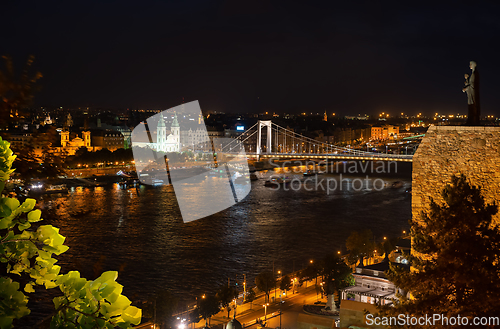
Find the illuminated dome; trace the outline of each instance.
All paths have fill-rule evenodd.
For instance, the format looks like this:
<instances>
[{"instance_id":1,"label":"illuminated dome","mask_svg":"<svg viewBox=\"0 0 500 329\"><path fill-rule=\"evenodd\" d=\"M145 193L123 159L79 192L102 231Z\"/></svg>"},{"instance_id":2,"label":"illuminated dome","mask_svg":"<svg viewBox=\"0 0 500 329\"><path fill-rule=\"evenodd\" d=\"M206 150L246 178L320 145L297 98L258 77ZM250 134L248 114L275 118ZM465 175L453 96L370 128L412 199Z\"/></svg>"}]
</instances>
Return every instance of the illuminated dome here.
<instances>
[{"instance_id":1,"label":"illuminated dome","mask_svg":"<svg viewBox=\"0 0 500 329\"><path fill-rule=\"evenodd\" d=\"M243 328L240 322L235 318L235 313L233 319L228 322L226 326L226 329L243 329Z\"/></svg>"}]
</instances>

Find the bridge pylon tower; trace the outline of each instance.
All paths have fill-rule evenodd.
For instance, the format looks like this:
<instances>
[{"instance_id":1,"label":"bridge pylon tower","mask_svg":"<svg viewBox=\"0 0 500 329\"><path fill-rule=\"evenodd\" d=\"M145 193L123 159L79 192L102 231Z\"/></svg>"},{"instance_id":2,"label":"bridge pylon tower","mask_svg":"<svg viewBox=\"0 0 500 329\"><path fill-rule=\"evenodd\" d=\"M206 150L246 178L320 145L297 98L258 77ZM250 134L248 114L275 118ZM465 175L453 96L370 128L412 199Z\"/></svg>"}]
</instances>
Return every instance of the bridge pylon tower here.
<instances>
[{"instance_id":1,"label":"bridge pylon tower","mask_svg":"<svg viewBox=\"0 0 500 329\"><path fill-rule=\"evenodd\" d=\"M257 142L257 149L256 147L257 158L259 161L259 157L261 153L262 155L262 133L261 128L263 127L267 127L267 132L266 149L266 153L271 153L272 151L272 144L271 146L272 138L272 123L270 120L266 121L263 121L259 120L257 124L258 135Z\"/></svg>"}]
</instances>

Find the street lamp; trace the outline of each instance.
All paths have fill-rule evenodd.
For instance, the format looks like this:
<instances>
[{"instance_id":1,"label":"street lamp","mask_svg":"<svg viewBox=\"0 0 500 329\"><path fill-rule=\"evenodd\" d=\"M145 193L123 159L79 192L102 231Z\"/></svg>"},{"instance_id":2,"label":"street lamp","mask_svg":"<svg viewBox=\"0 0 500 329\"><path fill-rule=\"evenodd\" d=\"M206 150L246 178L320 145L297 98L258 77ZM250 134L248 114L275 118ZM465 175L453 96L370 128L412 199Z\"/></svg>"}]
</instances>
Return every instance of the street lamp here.
<instances>
[{"instance_id":1,"label":"street lamp","mask_svg":"<svg viewBox=\"0 0 500 329\"><path fill-rule=\"evenodd\" d=\"M180 322L178 326L178 329L184 329L186 328L186 324L184 322L187 320L183 318L184 319L180 319L179 317L176 318L179 320L180 320Z\"/></svg>"},{"instance_id":2,"label":"street lamp","mask_svg":"<svg viewBox=\"0 0 500 329\"><path fill-rule=\"evenodd\" d=\"M276 284L276 280L275 282L275 294L274 301L276 301L276 293L277 289ZM278 269L277 274L278 274L280 279L281 279L281 271L279 270ZM281 294L280 297L281 299Z\"/></svg>"},{"instance_id":3,"label":"street lamp","mask_svg":"<svg viewBox=\"0 0 500 329\"><path fill-rule=\"evenodd\" d=\"M269 306L269 303L267 303L262 306L265 307L265 317L264 321L266 321L267 317L267 306Z\"/></svg>"}]
</instances>

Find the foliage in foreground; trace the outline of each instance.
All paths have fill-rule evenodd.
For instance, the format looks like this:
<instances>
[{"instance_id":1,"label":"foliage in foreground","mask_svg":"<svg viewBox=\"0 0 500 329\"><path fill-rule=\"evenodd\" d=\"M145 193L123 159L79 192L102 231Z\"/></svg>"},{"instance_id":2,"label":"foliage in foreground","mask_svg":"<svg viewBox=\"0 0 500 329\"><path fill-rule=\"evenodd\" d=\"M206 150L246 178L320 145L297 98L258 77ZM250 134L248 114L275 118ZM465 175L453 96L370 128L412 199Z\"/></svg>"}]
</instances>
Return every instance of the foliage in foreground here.
<instances>
[{"instance_id":1,"label":"foliage in foreground","mask_svg":"<svg viewBox=\"0 0 500 329\"><path fill-rule=\"evenodd\" d=\"M422 213L421 219L411 221L412 249L419 254L408 256L414 271L409 271L392 266L387 276L397 287L410 294L408 299L405 294L395 301L395 307L379 307L382 314L390 315L407 314L417 316L428 314L441 314L447 317L497 316L500 309L500 228L491 221L498 210L496 205L486 205L482 196L480 188L470 185L464 175L452 178L451 185L447 185L442 192L444 203L439 204L432 200L429 213Z\"/></svg>"},{"instance_id":2,"label":"foliage in foreground","mask_svg":"<svg viewBox=\"0 0 500 329\"><path fill-rule=\"evenodd\" d=\"M3 125L12 122L18 121L24 114L22 109L32 103L34 91L38 89L36 83L43 75L39 72L32 72L31 68L34 61L34 56L30 54L20 76L17 75L11 57L7 56L2 56L4 64L4 68L0 70L0 125Z\"/></svg>"},{"instance_id":3,"label":"foliage in foreground","mask_svg":"<svg viewBox=\"0 0 500 329\"><path fill-rule=\"evenodd\" d=\"M11 328L15 320L30 314L28 305L29 295L34 293L43 286L47 289L57 288L62 294L53 299L55 310L50 323L50 328L130 328L132 324L138 324L141 320L141 310L131 305L130 300L121 294L123 287L116 282L117 271L108 271L92 282L80 277L80 272L72 271L66 274L60 274L61 269L53 255L59 255L69 249L64 244L65 238L59 234L59 229L50 225L37 225L42 219L40 210L34 208L36 203L35 199L27 199L21 204L16 198L0 197L0 261L2 265L0 269L0 328ZM15 158L10 148L10 144L0 138L0 194L13 171L12 164Z\"/></svg>"}]
</instances>

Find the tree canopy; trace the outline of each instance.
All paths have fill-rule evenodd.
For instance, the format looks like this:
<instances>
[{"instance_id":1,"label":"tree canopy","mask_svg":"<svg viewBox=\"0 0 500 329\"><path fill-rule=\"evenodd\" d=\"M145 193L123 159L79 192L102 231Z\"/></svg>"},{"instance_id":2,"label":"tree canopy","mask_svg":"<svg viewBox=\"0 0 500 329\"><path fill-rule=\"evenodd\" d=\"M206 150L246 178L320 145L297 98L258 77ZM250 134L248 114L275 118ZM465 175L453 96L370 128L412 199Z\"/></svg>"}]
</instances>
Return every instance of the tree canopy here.
<instances>
[{"instance_id":1,"label":"tree canopy","mask_svg":"<svg viewBox=\"0 0 500 329\"><path fill-rule=\"evenodd\" d=\"M252 288L251 287L248 291L246 296L245 297L245 301L251 303L251 308L253 304L252 304L253 302L256 298L256 293L254 289Z\"/></svg>"},{"instance_id":2,"label":"tree canopy","mask_svg":"<svg viewBox=\"0 0 500 329\"><path fill-rule=\"evenodd\" d=\"M314 279L321 273L321 266L322 265L317 262L312 262L314 263L309 263L307 267L300 272L300 277L301 282Z\"/></svg>"},{"instance_id":3,"label":"tree canopy","mask_svg":"<svg viewBox=\"0 0 500 329\"><path fill-rule=\"evenodd\" d=\"M198 306L199 314L205 321L220 311L219 304L219 302L216 296L211 294L207 294L202 297L198 299Z\"/></svg>"},{"instance_id":4,"label":"tree canopy","mask_svg":"<svg viewBox=\"0 0 500 329\"><path fill-rule=\"evenodd\" d=\"M348 261L352 264L356 264L359 259L361 263L364 257L366 257L374 252L375 244L374 246L373 235L372 230L368 229L361 232L356 231L352 232L350 236L346 239L346 247L349 252L349 256Z\"/></svg>"},{"instance_id":5,"label":"tree canopy","mask_svg":"<svg viewBox=\"0 0 500 329\"><path fill-rule=\"evenodd\" d=\"M172 327L174 320L173 315L177 308L178 304L178 298L171 293L170 291L165 289L160 291L156 293L147 300L147 302L142 305L143 311L143 316L151 319L162 327Z\"/></svg>"},{"instance_id":6,"label":"tree canopy","mask_svg":"<svg viewBox=\"0 0 500 329\"><path fill-rule=\"evenodd\" d=\"M55 178L63 174L62 165L62 158L58 155L56 155L53 147L54 143L57 138L57 132L54 127L50 127L43 132L35 132L30 140L26 145L11 149L18 155L16 159L16 169L15 174L20 176L24 181L29 182L33 179L38 179ZM36 148L38 151L34 152Z\"/></svg>"},{"instance_id":7,"label":"tree canopy","mask_svg":"<svg viewBox=\"0 0 500 329\"><path fill-rule=\"evenodd\" d=\"M352 274L351 268L339 257L335 254L328 254L324 259L322 263L322 269L321 273L324 280L324 284L323 288L325 292L329 297L335 293L336 293L339 298L336 303L338 308L340 305L340 289L350 286L354 284L354 278Z\"/></svg>"},{"instance_id":8,"label":"tree canopy","mask_svg":"<svg viewBox=\"0 0 500 329\"><path fill-rule=\"evenodd\" d=\"M453 177L451 181L442 191L444 202L439 203L431 199L430 210L411 220L412 252L409 259L414 270L409 272L395 266L391 267L387 277L398 287L404 291L393 307L380 307L381 312L391 315L404 313L416 316L427 314L441 314L449 317L458 315L467 317L476 316L497 316L500 309L500 236L498 224L493 222L493 217L498 211L496 204L485 204L480 188L471 185L464 175L457 177Z\"/></svg>"},{"instance_id":9,"label":"tree canopy","mask_svg":"<svg viewBox=\"0 0 500 329\"><path fill-rule=\"evenodd\" d=\"M133 155L131 149L118 149L114 151L111 151L107 149L103 149L93 152L89 152L86 147L80 147L75 153L75 155L67 157L64 164L73 167L77 167L78 164L83 165L94 166L98 163L119 162L128 162L133 160Z\"/></svg>"},{"instance_id":10,"label":"tree canopy","mask_svg":"<svg viewBox=\"0 0 500 329\"><path fill-rule=\"evenodd\" d=\"M268 302L269 300L269 294L271 289L275 287L276 281L274 274L270 271L264 271L262 272L256 276L255 280L257 288L261 291L265 292Z\"/></svg>"},{"instance_id":11,"label":"tree canopy","mask_svg":"<svg viewBox=\"0 0 500 329\"><path fill-rule=\"evenodd\" d=\"M280 283L280 289L284 291L288 291L292 286L292 282L290 277L287 275L286 275L282 277Z\"/></svg>"},{"instance_id":12,"label":"tree canopy","mask_svg":"<svg viewBox=\"0 0 500 329\"><path fill-rule=\"evenodd\" d=\"M219 289L216 295L222 307L227 307L228 315L229 318L230 307L230 304L234 299L238 297L238 293L237 289L233 286L229 286L225 284L219 288Z\"/></svg>"}]
</instances>

